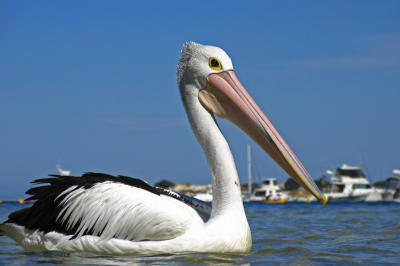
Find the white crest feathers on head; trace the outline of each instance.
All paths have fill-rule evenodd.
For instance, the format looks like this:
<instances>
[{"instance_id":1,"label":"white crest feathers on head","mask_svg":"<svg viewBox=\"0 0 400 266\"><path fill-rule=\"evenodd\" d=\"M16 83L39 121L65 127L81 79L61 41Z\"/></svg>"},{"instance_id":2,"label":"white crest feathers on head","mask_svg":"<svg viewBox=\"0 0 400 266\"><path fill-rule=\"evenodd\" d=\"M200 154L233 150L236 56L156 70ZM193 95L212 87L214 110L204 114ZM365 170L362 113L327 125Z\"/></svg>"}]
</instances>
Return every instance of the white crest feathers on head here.
<instances>
[{"instance_id":1,"label":"white crest feathers on head","mask_svg":"<svg viewBox=\"0 0 400 266\"><path fill-rule=\"evenodd\" d=\"M201 46L202 45L192 41L190 41L183 45L181 52L179 63L177 67L177 81L179 85L180 83L183 75L183 71L185 67L190 59L192 54L195 49Z\"/></svg>"}]
</instances>

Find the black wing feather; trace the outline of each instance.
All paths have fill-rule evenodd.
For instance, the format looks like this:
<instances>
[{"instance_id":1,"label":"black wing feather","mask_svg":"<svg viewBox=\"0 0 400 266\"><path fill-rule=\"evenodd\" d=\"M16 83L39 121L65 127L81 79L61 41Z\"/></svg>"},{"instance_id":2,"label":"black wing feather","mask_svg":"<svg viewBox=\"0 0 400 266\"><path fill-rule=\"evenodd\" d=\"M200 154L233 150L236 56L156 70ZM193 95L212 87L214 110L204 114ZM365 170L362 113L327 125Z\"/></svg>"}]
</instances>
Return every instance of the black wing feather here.
<instances>
[{"instance_id":1,"label":"black wing feather","mask_svg":"<svg viewBox=\"0 0 400 266\"><path fill-rule=\"evenodd\" d=\"M157 195L161 194L153 187L139 179L122 176L115 176L99 173L86 173L80 177L70 176L50 175L52 178L45 178L34 180L32 184L47 184L41 186L30 188L26 193L31 196L27 199L37 201L30 207L11 213L5 223L14 223L25 227L32 230L39 230L46 233L54 231L68 235L74 235L79 227L79 222L72 228L67 228L66 224L61 223L61 219L56 219L62 210L60 203L68 193L59 197L60 194L71 187L76 186L74 190L80 188L88 189L92 187L96 184L108 181L121 183L132 186L144 189ZM84 234L93 234L93 232L89 231Z\"/></svg>"},{"instance_id":2,"label":"black wing feather","mask_svg":"<svg viewBox=\"0 0 400 266\"><path fill-rule=\"evenodd\" d=\"M164 195L172 197L183 202L196 210L206 222L211 212L211 207L206 204L189 197L160 188L151 186L142 180L125 176L116 176L100 173L84 173L81 177L53 175L49 178L36 179L31 183L42 185L36 187L30 188L26 193L31 196L27 200L35 200L35 203L30 207L11 213L5 223L14 223L25 227L32 230L39 230L46 233L53 231L68 235L73 235L73 239L77 236L76 233L80 225L79 221L72 228L68 228L66 224L61 222L62 219L56 219L64 207L60 204L69 193L60 196L63 192L72 187L77 186L71 192L79 188L89 189L96 184L109 181L123 184L143 189L148 191L157 195ZM94 235L93 231L89 229L83 235ZM101 235L101 231L96 235Z\"/></svg>"}]
</instances>

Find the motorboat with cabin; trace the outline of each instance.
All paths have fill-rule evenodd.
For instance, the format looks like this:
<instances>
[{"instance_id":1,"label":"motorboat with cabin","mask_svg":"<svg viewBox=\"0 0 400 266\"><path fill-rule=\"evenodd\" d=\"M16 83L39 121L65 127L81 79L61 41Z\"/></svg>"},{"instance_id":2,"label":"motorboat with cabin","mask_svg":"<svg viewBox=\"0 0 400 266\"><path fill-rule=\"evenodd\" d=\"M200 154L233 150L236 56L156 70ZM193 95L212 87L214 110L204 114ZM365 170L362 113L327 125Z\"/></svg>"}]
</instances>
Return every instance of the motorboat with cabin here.
<instances>
[{"instance_id":1,"label":"motorboat with cabin","mask_svg":"<svg viewBox=\"0 0 400 266\"><path fill-rule=\"evenodd\" d=\"M383 182L382 189L382 199L383 201L392 202L400 202L400 170L396 169L395 168L392 172L393 176L388 178Z\"/></svg>"},{"instance_id":2,"label":"motorboat with cabin","mask_svg":"<svg viewBox=\"0 0 400 266\"><path fill-rule=\"evenodd\" d=\"M286 202L287 198L285 194L282 193L278 185L277 184L276 178L266 178L262 180L262 184L260 188L255 189L250 198L250 201L262 201L266 203L282 203Z\"/></svg>"},{"instance_id":3,"label":"motorboat with cabin","mask_svg":"<svg viewBox=\"0 0 400 266\"><path fill-rule=\"evenodd\" d=\"M346 164L341 165L343 166L337 168L335 174L331 178L328 191L325 195L327 196L329 202L360 202L367 201L367 198L375 192L373 187L369 183L360 167L356 166L350 166Z\"/></svg>"}]
</instances>

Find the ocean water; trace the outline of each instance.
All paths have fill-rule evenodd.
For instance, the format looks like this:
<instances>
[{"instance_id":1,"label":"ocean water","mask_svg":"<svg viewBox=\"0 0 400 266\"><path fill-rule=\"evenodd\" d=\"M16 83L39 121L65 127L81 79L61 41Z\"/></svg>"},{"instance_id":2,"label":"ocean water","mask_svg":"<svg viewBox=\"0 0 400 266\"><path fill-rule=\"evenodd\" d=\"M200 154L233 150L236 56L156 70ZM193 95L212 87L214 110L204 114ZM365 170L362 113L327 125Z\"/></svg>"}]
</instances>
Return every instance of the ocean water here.
<instances>
[{"instance_id":1,"label":"ocean water","mask_svg":"<svg viewBox=\"0 0 400 266\"><path fill-rule=\"evenodd\" d=\"M146 264L173 264L177 265L186 264L266 264L275 265L279 264L322 265L364 264L372 265L383 264L400 264L400 203L367 203L329 204L322 206L317 203L299 203L271 204L253 203L244 203L253 238L253 247L250 253L244 254L208 254L195 253L178 255L174 254L161 256L121 256L117 257L78 253L54 252L26 252L19 246L5 236L0 236L0 265L24 264L28 265L65 264L103 265ZM9 213L30 204L0 203L0 222L4 222Z\"/></svg>"}]
</instances>

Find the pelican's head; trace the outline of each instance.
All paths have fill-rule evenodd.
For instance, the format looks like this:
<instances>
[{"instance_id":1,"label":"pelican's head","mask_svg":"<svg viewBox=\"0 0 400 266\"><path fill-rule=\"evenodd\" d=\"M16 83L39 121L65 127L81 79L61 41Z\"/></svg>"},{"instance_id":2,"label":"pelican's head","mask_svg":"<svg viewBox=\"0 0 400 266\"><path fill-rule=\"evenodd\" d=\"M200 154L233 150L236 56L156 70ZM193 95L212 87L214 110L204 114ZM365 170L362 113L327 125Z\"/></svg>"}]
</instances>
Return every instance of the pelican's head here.
<instances>
[{"instance_id":1,"label":"pelican's head","mask_svg":"<svg viewBox=\"0 0 400 266\"><path fill-rule=\"evenodd\" d=\"M183 48L181 52L180 62L178 66L178 83L182 89L181 82L191 83L198 88L205 88L207 83L207 78L210 74L217 73L224 71L233 70L232 62L228 55L219 47L202 45L194 42L188 42Z\"/></svg>"},{"instance_id":2,"label":"pelican's head","mask_svg":"<svg viewBox=\"0 0 400 266\"><path fill-rule=\"evenodd\" d=\"M237 78L233 70L232 62L228 55L220 48L212 46L207 46L192 42L190 42L183 47L178 68L178 83L181 90L181 94L191 94L197 97L202 106L209 112L218 116L218 117L227 119L238 126L248 135L266 152L300 185L312 194L324 204L328 201L320 191L307 171L265 115L246 91Z\"/></svg>"}]
</instances>

